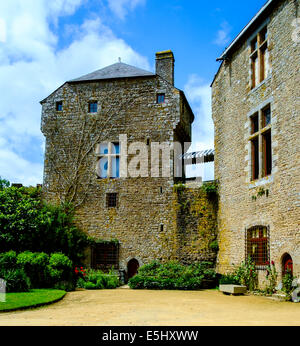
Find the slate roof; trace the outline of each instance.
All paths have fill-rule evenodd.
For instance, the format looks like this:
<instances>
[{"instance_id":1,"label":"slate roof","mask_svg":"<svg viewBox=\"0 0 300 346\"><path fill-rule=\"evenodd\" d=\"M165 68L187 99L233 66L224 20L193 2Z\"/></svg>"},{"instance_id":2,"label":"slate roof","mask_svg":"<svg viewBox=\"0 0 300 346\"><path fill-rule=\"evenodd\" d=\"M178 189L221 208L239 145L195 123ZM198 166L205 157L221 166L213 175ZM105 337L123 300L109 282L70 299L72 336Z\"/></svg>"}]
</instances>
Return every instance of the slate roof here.
<instances>
[{"instance_id":1,"label":"slate roof","mask_svg":"<svg viewBox=\"0 0 300 346\"><path fill-rule=\"evenodd\" d=\"M119 62L102 69L97 70L91 73L69 81L67 82L75 82L99 80L107 79L124 78L139 77L156 76L151 72L120 62Z\"/></svg>"}]
</instances>

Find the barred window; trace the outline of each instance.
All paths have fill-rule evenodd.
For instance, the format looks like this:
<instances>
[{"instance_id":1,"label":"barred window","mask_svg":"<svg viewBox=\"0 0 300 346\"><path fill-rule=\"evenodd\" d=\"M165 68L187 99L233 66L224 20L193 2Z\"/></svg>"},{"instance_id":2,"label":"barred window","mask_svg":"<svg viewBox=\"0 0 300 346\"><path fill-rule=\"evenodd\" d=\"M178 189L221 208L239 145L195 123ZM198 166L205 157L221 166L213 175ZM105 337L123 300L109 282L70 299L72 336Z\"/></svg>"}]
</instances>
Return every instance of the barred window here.
<instances>
[{"instance_id":1,"label":"barred window","mask_svg":"<svg viewBox=\"0 0 300 346\"><path fill-rule=\"evenodd\" d=\"M246 231L246 260L250 256L254 263L258 266L265 266L270 261L269 240L269 228L262 226L256 226L251 228Z\"/></svg>"},{"instance_id":2,"label":"barred window","mask_svg":"<svg viewBox=\"0 0 300 346\"><path fill-rule=\"evenodd\" d=\"M97 244L93 247L92 252L92 268L95 269L108 270L112 268L113 267L116 269L120 268L119 267L119 244L115 243L111 242L113 243L107 242L109 243L103 243Z\"/></svg>"},{"instance_id":3,"label":"barred window","mask_svg":"<svg viewBox=\"0 0 300 346\"><path fill-rule=\"evenodd\" d=\"M117 206L117 193L107 193L106 196L106 207L109 208L116 208Z\"/></svg>"}]
</instances>

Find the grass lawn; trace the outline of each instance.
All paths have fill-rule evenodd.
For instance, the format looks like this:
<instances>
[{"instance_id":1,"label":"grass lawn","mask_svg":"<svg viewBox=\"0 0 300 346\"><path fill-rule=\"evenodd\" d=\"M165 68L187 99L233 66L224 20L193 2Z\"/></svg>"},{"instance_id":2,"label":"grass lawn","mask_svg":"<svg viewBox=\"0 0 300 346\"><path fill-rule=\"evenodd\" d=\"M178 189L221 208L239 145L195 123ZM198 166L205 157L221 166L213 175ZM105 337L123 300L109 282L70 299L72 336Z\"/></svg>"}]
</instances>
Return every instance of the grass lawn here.
<instances>
[{"instance_id":1,"label":"grass lawn","mask_svg":"<svg viewBox=\"0 0 300 346\"><path fill-rule=\"evenodd\" d=\"M6 302L0 302L0 312L32 307L36 307L42 305L51 303L59 300L65 296L66 292L62 290L48 289L33 289L28 292L16 293L6 293Z\"/></svg>"}]
</instances>

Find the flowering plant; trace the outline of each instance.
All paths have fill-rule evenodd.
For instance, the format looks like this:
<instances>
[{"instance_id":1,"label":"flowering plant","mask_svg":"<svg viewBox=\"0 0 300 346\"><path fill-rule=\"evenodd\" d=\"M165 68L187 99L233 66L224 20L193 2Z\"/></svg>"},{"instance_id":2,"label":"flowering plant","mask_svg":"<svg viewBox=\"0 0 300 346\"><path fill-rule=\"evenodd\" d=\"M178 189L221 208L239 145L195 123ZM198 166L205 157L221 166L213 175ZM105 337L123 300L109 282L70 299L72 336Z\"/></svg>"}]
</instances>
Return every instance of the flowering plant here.
<instances>
[{"instance_id":1,"label":"flowering plant","mask_svg":"<svg viewBox=\"0 0 300 346\"><path fill-rule=\"evenodd\" d=\"M74 271L77 277L80 278L84 278L86 275L86 270L82 267L75 267L75 270Z\"/></svg>"},{"instance_id":2,"label":"flowering plant","mask_svg":"<svg viewBox=\"0 0 300 346\"><path fill-rule=\"evenodd\" d=\"M270 262L267 262L267 265L266 278L268 282L268 285L265 290L266 290L266 293L271 294L275 293L276 291L276 287L278 275L276 269L274 261L271 261L271 265Z\"/></svg>"}]
</instances>

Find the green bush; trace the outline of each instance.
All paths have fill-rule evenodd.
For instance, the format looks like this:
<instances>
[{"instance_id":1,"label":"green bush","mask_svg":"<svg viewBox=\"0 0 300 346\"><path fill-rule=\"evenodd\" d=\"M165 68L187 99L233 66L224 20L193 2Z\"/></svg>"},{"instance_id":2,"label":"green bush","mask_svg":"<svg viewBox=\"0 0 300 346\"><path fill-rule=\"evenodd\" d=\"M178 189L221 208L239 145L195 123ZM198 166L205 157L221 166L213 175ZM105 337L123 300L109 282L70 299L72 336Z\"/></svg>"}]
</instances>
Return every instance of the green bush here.
<instances>
[{"instance_id":1,"label":"green bush","mask_svg":"<svg viewBox=\"0 0 300 346\"><path fill-rule=\"evenodd\" d=\"M73 291L75 288L75 283L72 281L61 281L57 283L55 283L53 288L55 289L62 290L68 292Z\"/></svg>"},{"instance_id":2,"label":"green bush","mask_svg":"<svg viewBox=\"0 0 300 346\"><path fill-rule=\"evenodd\" d=\"M1 273L5 270L9 270L16 269L18 268L17 261L17 256L16 252L11 250L11 251L6 252L4 253L0 253L0 275L1 277Z\"/></svg>"},{"instance_id":3,"label":"green bush","mask_svg":"<svg viewBox=\"0 0 300 346\"><path fill-rule=\"evenodd\" d=\"M115 274L113 270L112 270L107 274L106 274L100 270L89 269L85 271L85 275L83 277L79 277L77 281L77 287L81 288L90 289L113 289L117 288L120 284L118 275Z\"/></svg>"},{"instance_id":4,"label":"green bush","mask_svg":"<svg viewBox=\"0 0 300 346\"><path fill-rule=\"evenodd\" d=\"M293 279L294 281L295 277L293 277L292 273L289 269L286 274L283 276L282 281L282 286L283 284L282 290L286 295L289 299L291 296L291 294L294 289L293 285L292 287Z\"/></svg>"},{"instance_id":5,"label":"green bush","mask_svg":"<svg viewBox=\"0 0 300 346\"><path fill-rule=\"evenodd\" d=\"M239 285L240 283L238 277L234 274L228 274L226 275L222 275L219 280L219 284L222 284L227 285L225 284Z\"/></svg>"},{"instance_id":6,"label":"green bush","mask_svg":"<svg viewBox=\"0 0 300 346\"><path fill-rule=\"evenodd\" d=\"M248 290L252 291L256 289L257 283L257 279L258 275L257 273L255 264L251 258L250 256L247 261L241 263L241 264L237 270L236 269L235 275L240 284L246 286Z\"/></svg>"},{"instance_id":7,"label":"green bush","mask_svg":"<svg viewBox=\"0 0 300 346\"><path fill-rule=\"evenodd\" d=\"M216 287L216 274L211 262L204 262L186 266L183 265L178 262L171 261L163 264L156 261L154 261L141 267L138 274L129 280L129 287L135 289L162 289L171 290L175 289L180 290L195 290L203 288L207 286L207 282L211 280L211 286Z\"/></svg>"},{"instance_id":8,"label":"green bush","mask_svg":"<svg viewBox=\"0 0 300 346\"><path fill-rule=\"evenodd\" d=\"M48 278L47 267L49 260L49 256L44 253L33 253L29 251L21 253L17 256L17 264L23 269L26 274L30 279L32 288L44 288L48 286L47 284Z\"/></svg>"},{"instance_id":9,"label":"green bush","mask_svg":"<svg viewBox=\"0 0 300 346\"><path fill-rule=\"evenodd\" d=\"M49 273L51 283L55 286L61 282L67 281L68 282L72 282L74 281L74 277L72 268L73 266L72 262L68 257L61 253L55 253L50 256L49 260L49 264L47 265L48 275Z\"/></svg>"},{"instance_id":10,"label":"green bush","mask_svg":"<svg viewBox=\"0 0 300 346\"><path fill-rule=\"evenodd\" d=\"M33 253L28 250L17 255L13 250L5 253L0 253L0 277L5 278L9 274L11 279L16 271L19 278L23 272L30 283L30 288L56 288L66 290L70 290L74 289L76 279L72 269L73 263L68 257L61 253L55 253L50 256L44 253Z\"/></svg>"},{"instance_id":11,"label":"green bush","mask_svg":"<svg viewBox=\"0 0 300 346\"><path fill-rule=\"evenodd\" d=\"M88 281L89 282L85 282L84 287L84 288L89 290L98 289L97 285L95 283Z\"/></svg>"},{"instance_id":12,"label":"green bush","mask_svg":"<svg viewBox=\"0 0 300 346\"><path fill-rule=\"evenodd\" d=\"M30 280L26 275L23 269L13 269L12 270L8 270L3 272L2 274L2 278L6 281L6 291L7 293L14 292L28 292L30 288Z\"/></svg>"}]
</instances>

